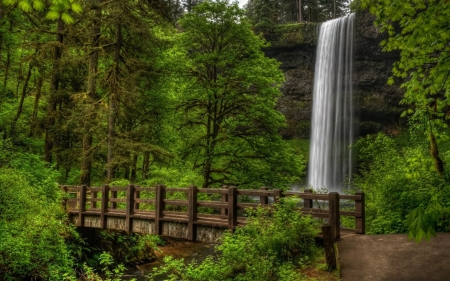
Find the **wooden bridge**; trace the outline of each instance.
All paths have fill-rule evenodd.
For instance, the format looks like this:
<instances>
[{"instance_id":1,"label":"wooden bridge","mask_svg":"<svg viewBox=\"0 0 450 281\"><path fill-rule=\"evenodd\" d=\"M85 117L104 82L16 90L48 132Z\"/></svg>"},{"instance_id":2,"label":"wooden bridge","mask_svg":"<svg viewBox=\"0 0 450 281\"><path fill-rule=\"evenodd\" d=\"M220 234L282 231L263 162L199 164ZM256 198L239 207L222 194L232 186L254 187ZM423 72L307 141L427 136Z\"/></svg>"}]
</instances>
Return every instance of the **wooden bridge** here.
<instances>
[{"instance_id":1,"label":"wooden bridge","mask_svg":"<svg viewBox=\"0 0 450 281\"><path fill-rule=\"evenodd\" d=\"M311 190L306 190L302 193L291 191L283 193L279 190L268 190L264 187L258 190L248 189L239 189L233 186L218 189L190 187L186 188L168 188L162 185L154 187L142 187L131 185L124 187L111 187L106 184L101 187L73 186L62 186L62 190L68 194L62 203L68 212L71 222L80 227L89 227L105 229L112 229L182 238L194 241L218 242L223 233L227 228L233 232L235 228L246 224L245 209L260 206L268 206L286 196L291 196L303 199L303 204L299 207L299 211L310 214L314 217L325 219L332 229L332 235L335 240L340 239L340 216L347 216L354 217L356 227L353 231L361 234L365 233L364 204L364 193L358 192L354 195L341 195L335 192L327 194L313 194ZM343 200L354 202L354 211L340 210Z\"/></svg>"}]
</instances>

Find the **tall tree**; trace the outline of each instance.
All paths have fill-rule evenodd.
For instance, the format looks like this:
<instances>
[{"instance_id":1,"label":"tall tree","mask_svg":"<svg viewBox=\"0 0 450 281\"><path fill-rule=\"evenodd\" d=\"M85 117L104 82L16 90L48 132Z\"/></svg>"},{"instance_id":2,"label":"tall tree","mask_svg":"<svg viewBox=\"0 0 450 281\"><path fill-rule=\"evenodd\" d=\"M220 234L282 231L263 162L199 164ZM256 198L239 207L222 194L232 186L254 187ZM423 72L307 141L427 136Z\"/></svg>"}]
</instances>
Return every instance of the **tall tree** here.
<instances>
[{"instance_id":1,"label":"tall tree","mask_svg":"<svg viewBox=\"0 0 450 281\"><path fill-rule=\"evenodd\" d=\"M282 164L278 156L284 155L291 166L290 156L276 131L285 123L284 116L274 108L280 93L279 88L284 78L277 62L264 56L262 49L266 44L261 38L253 34L242 10L235 4L229 5L227 1L206 1L196 7L179 22L183 32L179 38L180 47L184 50L187 60L183 74L186 79L187 85L177 108L185 115L185 127L188 131L186 151L194 162L194 168L202 171L204 188L221 184L261 184L274 185L267 179L261 179L262 174L273 176L275 171L289 177L298 166L288 167ZM253 178L258 173L259 180Z\"/></svg>"},{"instance_id":2,"label":"tall tree","mask_svg":"<svg viewBox=\"0 0 450 281\"><path fill-rule=\"evenodd\" d=\"M93 13L91 31L91 39L89 51L89 71L87 79L87 94L89 101L88 112L84 113L89 117L85 119L83 142L83 147L81 165L81 174L80 183L88 186L90 185L92 164L93 151L92 147L93 141L93 130L99 109L99 102L100 98L96 90L97 84L100 39L101 35L102 0L91 0L91 8L94 12Z\"/></svg>"},{"instance_id":3,"label":"tall tree","mask_svg":"<svg viewBox=\"0 0 450 281\"><path fill-rule=\"evenodd\" d=\"M449 173L438 152L438 142L444 140L448 140L450 136L448 129L450 122L450 37L448 19L450 15L450 2L442 0L416 1L412 0L404 1L378 0L361 0L362 8L368 8L376 17L376 23L389 35L388 39L382 42L385 51L400 51L400 60L393 65L393 77L389 79L388 83L393 85L395 76L401 78L404 83L400 86L406 89L402 103L410 106L404 115L409 115L412 124L422 124L425 136L430 141L431 156L435 162L436 172L443 176ZM434 234L434 227L441 217L450 213L450 206L444 200L444 190L440 187L430 190L432 196L429 204L426 208L418 207L410 216L410 235L419 239Z\"/></svg>"}]
</instances>

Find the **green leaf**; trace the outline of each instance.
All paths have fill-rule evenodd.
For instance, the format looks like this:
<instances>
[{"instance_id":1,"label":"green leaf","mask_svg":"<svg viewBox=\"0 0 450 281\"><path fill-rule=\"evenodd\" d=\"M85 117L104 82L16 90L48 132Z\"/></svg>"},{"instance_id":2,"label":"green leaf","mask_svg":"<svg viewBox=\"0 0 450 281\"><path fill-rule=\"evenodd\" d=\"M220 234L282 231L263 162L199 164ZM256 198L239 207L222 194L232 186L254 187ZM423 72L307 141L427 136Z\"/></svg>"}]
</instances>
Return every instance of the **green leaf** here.
<instances>
[{"instance_id":1,"label":"green leaf","mask_svg":"<svg viewBox=\"0 0 450 281\"><path fill-rule=\"evenodd\" d=\"M46 14L45 18L51 20L56 20L60 18L60 13L56 11L50 11Z\"/></svg>"},{"instance_id":2,"label":"green leaf","mask_svg":"<svg viewBox=\"0 0 450 281\"><path fill-rule=\"evenodd\" d=\"M71 10L78 14L82 12L82 8L81 4L77 3L79 2L75 2L71 4Z\"/></svg>"},{"instance_id":3,"label":"green leaf","mask_svg":"<svg viewBox=\"0 0 450 281\"><path fill-rule=\"evenodd\" d=\"M67 24L73 24L75 21L73 17L69 14L67 12L63 12L61 15L61 17L62 21L66 23Z\"/></svg>"},{"instance_id":4,"label":"green leaf","mask_svg":"<svg viewBox=\"0 0 450 281\"><path fill-rule=\"evenodd\" d=\"M28 1L24 0L23 1L19 1L18 4L19 8L24 11L26 12L30 12L32 11L32 7Z\"/></svg>"},{"instance_id":5,"label":"green leaf","mask_svg":"<svg viewBox=\"0 0 450 281\"><path fill-rule=\"evenodd\" d=\"M37 0L33 1L33 8L37 11L43 11L45 8L45 3L42 1Z\"/></svg>"}]
</instances>

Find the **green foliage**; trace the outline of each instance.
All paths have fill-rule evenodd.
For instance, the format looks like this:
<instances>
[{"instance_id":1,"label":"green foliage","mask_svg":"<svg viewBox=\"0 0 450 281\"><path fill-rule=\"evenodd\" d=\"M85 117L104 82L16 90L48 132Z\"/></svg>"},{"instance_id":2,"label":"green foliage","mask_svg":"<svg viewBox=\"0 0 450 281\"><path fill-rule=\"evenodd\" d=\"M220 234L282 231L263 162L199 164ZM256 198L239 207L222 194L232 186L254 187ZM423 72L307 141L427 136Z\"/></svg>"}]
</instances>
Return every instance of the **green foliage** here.
<instances>
[{"instance_id":1,"label":"green foliage","mask_svg":"<svg viewBox=\"0 0 450 281\"><path fill-rule=\"evenodd\" d=\"M318 229L317 221L308 216L303 215L295 209L297 201L293 199L285 199L275 205L273 210L261 208L249 212L248 224L244 227L236 229L235 233L225 233L222 243L217 248L218 256L208 258L200 264L194 262L185 266L183 260L176 260L170 257L165 257L165 264L149 277L155 277L161 274L167 274L170 280L248 280L298 280L302 277L295 271L295 267L308 261L313 255L315 251L314 237L317 235Z\"/></svg>"},{"instance_id":2,"label":"green foliage","mask_svg":"<svg viewBox=\"0 0 450 281\"><path fill-rule=\"evenodd\" d=\"M137 233L127 233L119 231L94 229L87 228L83 229L78 229L77 235L72 235L67 239L67 243L76 259L77 267L81 267L85 264L90 267L101 269L102 265L99 261L105 251L114 260L126 264L130 264L145 261L150 262L154 257L154 251L157 250L157 246L163 244L160 238L154 235L144 235Z\"/></svg>"},{"instance_id":3,"label":"green foliage","mask_svg":"<svg viewBox=\"0 0 450 281\"><path fill-rule=\"evenodd\" d=\"M42 163L33 156L23 157L14 160L28 168L23 169L0 167L0 279L9 280L28 277L38 277L48 280L60 280L63 275L69 278L73 273L70 252L64 240L64 236L69 234L71 230L65 223L65 215L60 207L59 200L59 189L53 180L55 179L55 173L49 169L45 169Z\"/></svg>"},{"instance_id":4,"label":"green foliage","mask_svg":"<svg viewBox=\"0 0 450 281\"><path fill-rule=\"evenodd\" d=\"M272 46L277 47L292 47L304 44L309 44L313 45L316 44L317 36L317 23L296 23L294 24L284 24L276 25L274 28L273 34L269 41L270 41Z\"/></svg>"},{"instance_id":5,"label":"green foliage","mask_svg":"<svg viewBox=\"0 0 450 281\"><path fill-rule=\"evenodd\" d=\"M283 80L283 76L276 61L265 57L261 49L268 45L264 40L253 34L243 12L236 3L231 5L224 1L213 2L207 1L194 8L193 12L182 18L179 23L183 31L178 38L176 49L183 54L177 62L180 70L174 79L184 78L184 83L180 83L177 105L183 123L181 137L184 141L182 152L183 158L192 162L195 170L203 173L203 187L218 186L223 184L246 185L250 187L258 187L262 185L283 187L293 182L301 168L303 159L297 160L278 134L278 130L285 125L284 116L274 108L280 93L279 88Z\"/></svg>"},{"instance_id":6,"label":"green foliage","mask_svg":"<svg viewBox=\"0 0 450 281\"><path fill-rule=\"evenodd\" d=\"M450 50L450 38L448 31L448 19L450 15L450 2L437 0L425 1L361 0L361 7L368 9L376 16L376 24L389 35L388 39L381 43L385 51L400 51L400 60L394 63L393 76L387 81L389 85L396 82L394 78L400 78L403 82L402 87L407 90L401 103L409 106L402 116L410 116L411 124L421 124L423 129L421 137L429 140L431 148L431 156L435 164L435 171L444 178L448 173L445 169L445 162L439 154L437 143L448 140L450 136L448 132L450 96L450 82L449 78L450 58L448 54ZM433 234L432 226L438 222L437 217L444 217L448 212L439 198L445 195L442 188L445 184L432 177L435 183L431 185L421 183L419 189L426 189L431 198L429 202L412 212L409 219L410 235L417 239L428 238ZM409 177L417 177L423 169L408 172ZM409 160L417 161L417 156Z\"/></svg>"},{"instance_id":7,"label":"green foliage","mask_svg":"<svg viewBox=\"0 0 450 281\"><path fill-rule=\"evenodd\" d=\"M124 265L120 264L114 267L114 260L112 256L107 252L103 252L98 258L98 262L101 266L101 274L106 277L102 278L98 273L96 273L94 269L85 264L83 266L83 270L81 273L83 280L88 281L121 281L123 276L126 269ZM135 278L132 278L131 281L135 281Z\"/></svg>"},{"instance_id":8,"label":"green foliage","mask_svg":"<svg viewBox=\"0 0 450 281\"><path fill-rule=\"evenodd\" d=\"M434 163L428 156L427 148L420 143L411 142L409 147L397 147L392 139L382 134L375 136L369 136L359 141L356 146L359 150L360 164L360 175L355 178L354 188L364 191L366 195L366 222L367 232L372 234L409 232L410 236L417 239L428 238L435 233L435 229L446 230L449 222L445 217L443 201L440 197L444 194L450 195L444 187L448 186L443 179L434 171Z\"/></svg>"}]
</instances>

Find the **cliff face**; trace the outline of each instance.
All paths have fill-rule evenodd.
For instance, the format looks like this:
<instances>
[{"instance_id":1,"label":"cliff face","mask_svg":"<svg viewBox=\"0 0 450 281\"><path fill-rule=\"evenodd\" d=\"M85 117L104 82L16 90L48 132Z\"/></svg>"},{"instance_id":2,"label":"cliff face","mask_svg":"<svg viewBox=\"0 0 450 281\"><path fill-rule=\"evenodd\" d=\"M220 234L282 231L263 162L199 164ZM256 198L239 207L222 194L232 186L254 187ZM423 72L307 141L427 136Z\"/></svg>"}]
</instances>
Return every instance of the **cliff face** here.
<instances>
[{"instance_id":1,"label":"cliff face","mask_svg":"<svg viewBox=\"0 0 450 281\"><path fill-rule=\"evenodd\" d=\"M359 119L360 135L384 131L391 134L395 134L400 125L400 115L403 109L399 104L404 92L397 85L391 87L385 83L391 74L392 65L398 58L398 53L384 53L379 45L382 40L386 38L385 34L380 34L373 24L374 19L369 13L362 12L356 14L355 37L354 72L353 76L357 115ZM281 62L281 67L286 79L281 90L283 95L278 104L278 109L286 115L288 126L281 132L285 138L308 138L310 133L310 126L314 72L316 51L316 42L310 38L308 40L292 42L287 46L283 46L280 42L272 43L272 47L266 50L267 55Z\"/></svg>"}]
</instances>

